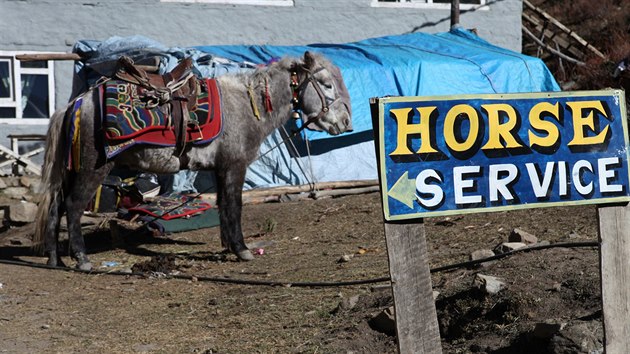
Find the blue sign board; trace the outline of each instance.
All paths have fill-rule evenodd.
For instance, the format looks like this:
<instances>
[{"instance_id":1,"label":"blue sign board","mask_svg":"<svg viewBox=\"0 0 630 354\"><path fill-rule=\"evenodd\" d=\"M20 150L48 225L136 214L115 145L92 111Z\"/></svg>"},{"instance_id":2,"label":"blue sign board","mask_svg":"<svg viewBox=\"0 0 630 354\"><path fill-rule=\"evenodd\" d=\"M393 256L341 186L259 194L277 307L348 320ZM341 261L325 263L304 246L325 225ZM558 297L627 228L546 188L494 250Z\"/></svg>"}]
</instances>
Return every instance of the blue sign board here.
<instances>
[{"instance_id":1,"label":"blue sign board","mask_svg":"<svg viewBox=\"0 0 630 354\"><path fill-rule=\"evenodd\" d=\"M390 97L374 99L373 108L376 133L383 207L386 220L400 220L420 217L561 205L625 202L630 201L628 157L628 140L624 91L618 90L542 93L416 97Z\"/></svg>"}]
</instances>

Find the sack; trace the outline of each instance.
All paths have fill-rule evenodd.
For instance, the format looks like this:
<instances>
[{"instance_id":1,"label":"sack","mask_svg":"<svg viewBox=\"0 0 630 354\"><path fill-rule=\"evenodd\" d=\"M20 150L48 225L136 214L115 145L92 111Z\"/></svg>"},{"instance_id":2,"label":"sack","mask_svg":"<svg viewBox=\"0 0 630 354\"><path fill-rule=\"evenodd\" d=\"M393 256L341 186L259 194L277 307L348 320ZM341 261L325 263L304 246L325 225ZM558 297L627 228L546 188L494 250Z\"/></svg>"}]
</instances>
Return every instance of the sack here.
<instances>
[{"instance_id":1,"label":"sack","mask_svg":"<svg viewBox=\"0 0 630 354\"><path fill-rule=\"evenodd\" d=\"M97 189L95 196L85 210L97 213L116 212L118 208L121 198L121 193L122 179L117 176L109 175Z\"/></svg>"}]
</instances>

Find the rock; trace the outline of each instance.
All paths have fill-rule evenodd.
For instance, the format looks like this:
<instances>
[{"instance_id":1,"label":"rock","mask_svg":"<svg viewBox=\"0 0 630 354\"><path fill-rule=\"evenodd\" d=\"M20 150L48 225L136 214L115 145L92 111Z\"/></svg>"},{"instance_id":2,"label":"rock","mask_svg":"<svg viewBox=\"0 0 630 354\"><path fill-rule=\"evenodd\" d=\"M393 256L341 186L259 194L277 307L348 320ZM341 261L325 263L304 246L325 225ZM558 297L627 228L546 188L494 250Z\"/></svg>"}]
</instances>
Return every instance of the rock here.
<instances>
[{"instance_id":1,"label":"rock","mask_svg":"<svg viewBox=\"0 0 630 354\"><path fill-rule=\"evenodd\" d=\"M527 247L527 244L520 242L504 242L506 243L502 243L496 247L494 248L495 253L500 254L509 252L522 248Z\"/></svg>"},{"instance_id":2,"label":"rock","mask_svg":"<svg viewBox=\"0 0 630 354\"><path fill-rule=\"evenodd\" d=\"M8 187L3 190L4 195L12 199L21 199L26 195L30 192L29 191L28 188L24 187Z\"/></svg>"},{"instance_id":3,"label":"rock","mask_svg":"<svg viewBox=\"0 0 630 354\"><path fill-rule=\"evenodd\" d=\"M5 184L5 188L12 187L18 187L20 186L19 179L18 177L4 177L6 178L2 178L2 179Z\"/></svg>"},{"instance_id":4,"label":"rock","mask_svg":"<svg viewBox=\"0 0 630 354\"><path fill-rule=\"evenodd\" d=\"M357 304L359 300L360 296L361 295L355 295L348 298L342 298L342 301L337 305L338 306L329 313L333 314L337 314L343 311L347 311L353 309Z\"/></svg>"},{"instance_id":5,"label":"rock","mask_svg":"<svg viewBox=\"0 0 630 354\"><path fill-rule=\"evenodd\" d=\"M501 279L497 277L480 274L476 274L476 275L473 281L473 286L491 295L496 294L506 288L506 284Z\"/></svg>"},{"instance_id":6,"label":"rock","mask_svg":"<svg viewBox=\"0 0 630 354\"><path fill-rule=\"evenodd\" d=\"M0 178L0 190L7 188L7 184L5 183L3 178Z\"/></svg>"},{"instance_id":7,"label":"rock","mask_svg":"<svg viewBox=\"0 0 630 354\"><path fill-rule=\"evenodd\" d=\"M546 322L537 323L532 333L532 335L536 338L544 339L548 339L560 332L566 325L566 323Z\"/></svg>"},{"instance_id":8,"label":"rock","mask_svg":"<svg viewBox=\"0 0 630 354\"><path fill-rule=\"evenodd\" d=\"M352 255L348 255L346 254L339 258L337 262L338 263L344 263L348 262L352 259Z\"/></svg>"},{"instance_id":9,"label":"rock","mask_svg":"<svg viewBox=\"0 0 630 354\"><path fill-rule=\"evenodd\" d=\"M20 187L21 186L28 188L30 188L33 183L33 178L25 175L20 177L19 178Z\"/></svg>"},{"instance_id":10,"label":"rock","mask_svg":"<svg viewBox=\"0 0 630 354\"><path fill-rule=\"evenodd\" d=\"M29 202L19 202L21 203L16 203L9 206L9 220L13 222L21 222L26 223L35 221L37 210L37 205L33 203Z\"/></svg>"},{"instance_id":11,"label":"rock","mask_svg":"<svg viewBox=\"0 0 630 354\"><path fill-rule=\"evenodd\" d=\"M516 228L514 229L513 229L508 238L509 243L510 242L518 242L528 244L534 244L538 242L538 238L534 235L523 230Z\"/></svg>"},{"instance_id":12,"label":"rock","mask_svg":"<svg viewBox=\"0 0 630 354\"><path fill-rule=\"evenodd\" d=\"M440 293L439 291L435 291L435 289L432 293L434 301L439 297Z\"/></svg>"},{"instance_id":13,"label":"rock","mask_svg":"<svg viewBox=\"0 0 630 354\"><path fill-rule=\"evenodd\" d=\"M579 234L575 232L571 232L569 235L569 239L577 239L582 238Z\"/></svg>"},{"instance_id":14,"label":"rock","mask_svg":"<svg viewBox=\"0 0 630 354\"><path fill-rule=\"evenodd\" d=\"M595 320L593 321L578 321L567 324L565 327L552 337L549 343L549 353L556 354L583 353L603 353L603 344L601 340L603 337L603 328L601 322Z\"/></svg>"},{"instance_id":15,"label":"rock","mask_svg":"<svg viewBox=\"0 0 630 354\"><path fill-rule=\"evenodd\" d=\"M396 335L395 311L393 305L378 314L369 320L368 323L372 329L385 334L392 336Z\"/></svg>"},{"instance_id":16,"label":"rock","mask_svg":"<svg viewBox=\"0 0 630 354\"><path fill-rule=\"evenodd\" d=\"M469 257L470 261L474 261L494 256L495 254L492 250L486 249L480 249L482 250L477 250L471 253ZM480 267L482 267L487 266L495 262L493 261L488 261L486 262L480 263L475 266Z\"/></svg>"}]
</instances>

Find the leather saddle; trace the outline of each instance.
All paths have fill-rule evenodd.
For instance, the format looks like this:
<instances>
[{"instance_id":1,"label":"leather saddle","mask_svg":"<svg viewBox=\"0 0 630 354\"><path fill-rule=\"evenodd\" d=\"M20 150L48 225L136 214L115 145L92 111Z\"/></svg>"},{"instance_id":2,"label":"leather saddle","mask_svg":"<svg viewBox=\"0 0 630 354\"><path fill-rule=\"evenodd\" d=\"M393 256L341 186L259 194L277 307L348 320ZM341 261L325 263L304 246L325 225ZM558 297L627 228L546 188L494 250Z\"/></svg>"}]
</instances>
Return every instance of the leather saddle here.
<instances>
[{"instance_id":1,"label":"leather saddle","mask_svg":"<svg viewBox=\"0 0 630 354\"><path fill-rule=\"evenodd\" d=\"M148 108L159 108L170 120L170 124L173 128L177 139L176 150L178 155L182 153L186 143L185 139L188 126L192 125L199 129L199 122L190 122L189 112L194 110L200 90L200 85L192 71L193 63L191 58L184 59L173 69L164 75L148 72L134 63L132 59L123 55L118 62L119 66L115 74L115 78L140 86L145 89L142 99L146 104Z\"/></svg>"}]
</instances>

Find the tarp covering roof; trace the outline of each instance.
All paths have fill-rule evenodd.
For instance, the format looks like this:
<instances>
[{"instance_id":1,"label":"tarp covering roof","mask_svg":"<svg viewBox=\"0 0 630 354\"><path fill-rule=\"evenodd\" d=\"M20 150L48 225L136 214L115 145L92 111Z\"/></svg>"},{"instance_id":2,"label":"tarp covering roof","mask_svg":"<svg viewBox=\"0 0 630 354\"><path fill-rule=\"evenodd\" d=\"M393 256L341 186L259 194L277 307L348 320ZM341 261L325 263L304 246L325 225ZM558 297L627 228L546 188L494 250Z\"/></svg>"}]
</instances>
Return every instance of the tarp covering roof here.
<instances>
[{"instance_id":1,"label":"tarp covering roof","mask_svg":"<svg viewBox=\"0 0 630 354\"><path fill-rule=\"evenodd\" d=\"M420 96L560 91L559 85L541 60L495 46L466 30L457 27L449 32L436 34L416 33L373 38L347 44L315 44L299 46L243 45L214 46L197 46L198 50L239 62L266 63L273 58L287 56L301 56L306 50L320 52L340 67L350 94L353 111L354 134L372 129L368 100L372 97L395 96ZM330 138L323 132L309 132L309 139Z\"/></svg>"}]
</instances>

